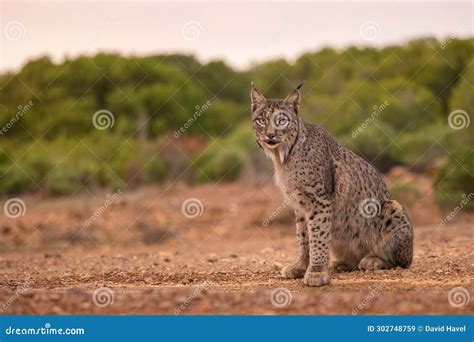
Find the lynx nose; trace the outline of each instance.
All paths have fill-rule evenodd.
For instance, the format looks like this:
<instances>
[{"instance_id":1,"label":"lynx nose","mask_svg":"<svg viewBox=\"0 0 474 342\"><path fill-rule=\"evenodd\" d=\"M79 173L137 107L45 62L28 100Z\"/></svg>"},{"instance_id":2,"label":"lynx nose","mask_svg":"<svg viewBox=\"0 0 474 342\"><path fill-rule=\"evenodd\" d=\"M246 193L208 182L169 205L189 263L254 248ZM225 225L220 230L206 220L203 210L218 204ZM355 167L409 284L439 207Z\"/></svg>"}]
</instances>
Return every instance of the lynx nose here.
<instances>
[{"instance_id":1,"label":"lynx nose","mask_svg":"<svg viewBox=\"0 0 474 342\"><path fill-rule=\"evenodd\" d=\"M275 137L275 133L271 132L267 132L269 133L266 133L266 137L270 140L271 140Z\"/></svg>"}]
</instances>

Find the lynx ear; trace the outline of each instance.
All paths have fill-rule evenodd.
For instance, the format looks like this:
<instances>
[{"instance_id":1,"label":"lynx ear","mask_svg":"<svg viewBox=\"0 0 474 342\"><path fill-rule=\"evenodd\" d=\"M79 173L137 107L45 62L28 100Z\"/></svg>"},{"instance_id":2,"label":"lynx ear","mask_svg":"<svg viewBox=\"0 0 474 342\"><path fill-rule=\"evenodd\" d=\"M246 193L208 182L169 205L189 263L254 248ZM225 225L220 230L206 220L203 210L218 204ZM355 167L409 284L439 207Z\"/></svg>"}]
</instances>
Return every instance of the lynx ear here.
<instances>
[{"instance_id":1,"label":"lynx ear","mask_svg":"<svg viewBox=\"0 0 474 342\"><path fill-rule=\"evenodd\" d=\"M292 106L296 113L298 113L298 111L300 100L300 93L299 89L303 86L305 82L301 82L286 98L284 101L284 103L290 106Z\"/></svg>"},{"instance_id":2,"label":"lynx ear","mask_svg":"<svg viewBox=\"0 0 474 342\"><path fill-rule=\"evenodd\" d=\"M262 104L266 102L266 98L260 93L253 82L251 82L251 91L250 95L251 99L251 107L253 112L257 109L258 105Z\"/></svg>"}]
</instances>

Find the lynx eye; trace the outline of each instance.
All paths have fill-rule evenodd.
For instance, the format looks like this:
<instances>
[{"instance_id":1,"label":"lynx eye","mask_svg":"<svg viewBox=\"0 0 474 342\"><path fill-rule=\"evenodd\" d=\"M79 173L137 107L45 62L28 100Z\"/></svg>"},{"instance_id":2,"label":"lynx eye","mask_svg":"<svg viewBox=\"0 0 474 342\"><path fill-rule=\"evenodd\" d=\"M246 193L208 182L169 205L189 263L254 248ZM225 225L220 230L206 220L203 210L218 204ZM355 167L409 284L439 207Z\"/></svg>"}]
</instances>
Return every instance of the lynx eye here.
<instances>
[{"instance_id":1,"label":"lynx eye","mask_svg":"<svg viewBox=\"0 0 474 342\"><path fill-rule=\"evenodd\" d=\"M285 126L289 123L289 119L284 115L280 116L277 120L277 125L280 126Z\"/></svg>"},{"instance_id":2,"label":"lynx eye","mask_svg":"<svg viewBox=\"0 0 474 342\"><path fill-rule=\"evenodd\" d=\"M264 117L260 117L256 120L257 124L259 124L261 126L265 126L266 124L266 119Z\"/></svg>"},{"instance_id":3,"label":"lynx eye","mask_svg":"<svg viewBox=\"0 0 474 342\"><path fill-rule=\"evenodd\" d=\"M274 129L282 130L288 128L291 122L290 119L289 115L283 111L279 110L281 111L276 111L272 117L271 123Z\"/></svg>"}]
</instances>

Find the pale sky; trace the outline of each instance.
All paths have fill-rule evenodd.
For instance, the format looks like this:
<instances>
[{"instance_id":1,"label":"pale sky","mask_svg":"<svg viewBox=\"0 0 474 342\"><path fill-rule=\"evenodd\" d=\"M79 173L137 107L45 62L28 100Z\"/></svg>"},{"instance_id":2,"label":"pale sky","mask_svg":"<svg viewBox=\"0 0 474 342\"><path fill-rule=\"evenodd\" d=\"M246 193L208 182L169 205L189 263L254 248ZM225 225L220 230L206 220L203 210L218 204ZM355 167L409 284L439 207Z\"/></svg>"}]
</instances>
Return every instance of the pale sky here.
<instances>
[{"instance_id":1,"label":"pale sky","mask_svg":"<svg viewBox=\"0 0 474 342\"><path fill-rule=\"evenodd\" d=\"M473 36L474 1L417 2L394 1L372 2L350 1L324 2L210 2L116 1L10 1L0 0L0 25L1 29L0 50L0 72L19 68L29 59L43 55L50 55L58 63L66 56L75 56L79 54L94 54L100 51L143 55L174 52L191 53L204 62L214 59L223 59L234 67L244 68L253 63L276 57L294 58L303 52L316 50L324 46L340 48L355 44L381 46L423 36L447 37L451 35L458 37Z\"/></svg>"}]
</instances>

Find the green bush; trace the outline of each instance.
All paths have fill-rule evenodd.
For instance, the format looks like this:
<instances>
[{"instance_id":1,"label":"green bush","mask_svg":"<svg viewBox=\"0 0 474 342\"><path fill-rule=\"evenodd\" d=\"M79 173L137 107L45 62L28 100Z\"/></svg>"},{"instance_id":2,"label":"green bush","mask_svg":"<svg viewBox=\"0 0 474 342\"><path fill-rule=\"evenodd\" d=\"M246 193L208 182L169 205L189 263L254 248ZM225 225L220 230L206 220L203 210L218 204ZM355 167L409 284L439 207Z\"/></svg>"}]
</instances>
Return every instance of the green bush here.
<instances>
[{"instance_id":1,"label":"green bush","mask_svg":"<svg viewBox=\"0 0 474 342\"><path fill-rule=\"evenodd\" d=\"M80 171L68 164L65 164L61 166L56 168L51 171L47 178L47 192L52 195L67 195L82 191L82 181Z\"/></svg>"},{"instance_id":2,"label":"green bush","mask_svg":"<svg viewBox=\"0 0 474 342\"><path fill-rule=\"evenodd\" d=\"M0 151L0 173L2 180L0 184L0 194L16 193L40 189L36 186L39 184L50 168L50 159L45 151L41 146L41 143L34 143L26 145L11 141L3 146L4 150Z\"/></svg>"},{"instance_id":3,"label":"green bush","mask_svg":"<svg viewBox=\"0 0 474 342\"><path fill-rule=\"evenodd\" d=\"M203 65L192 56L175 54L143 57L130 57L102 53L95 56L82 56L56 64L48 56L29 61L20 71L0 74L0 174L2 178L0 194L39 190L43 189L52 194L68 194L84 188L133 186L144 182L160 182L168 177L200 182L235 179L240 173L248 152L255 146L250 124L249 101L249 84L252 79L267 98L285 97L302 79L308 82L302 89L301 114L306 120L323 126L340 141L384 171L397 164L407 165L417 172L445 161L438 174L437 197L440 203L455 202L471 188L472 160L464 159L474 144L474 98L472 88L474 82L473 39L456 39L440 42L431 37L382 48L351 47L342 50L327 48L302 54L291 63L281 58L253 65L244 72L234 70L221 61L214 61ZM183 140L166 148L160 149L148 139L165 137L173 131L181 132L180 127L186 127L186 134L199 135L197 142ZM97 130L92 123L93 114L103 108L114 114L114 126L102 131ZM456 130L448 125L449 114L456 110L465 112L466 127ZM201 147L200 138L205 139L210 135L210 145L197 157ZM31 90L41 92L41 104L32 99ZM190 157L182 152L188 142L192 145ZM190 167L190 158L194 159L195 167Z\"/></svg>"},{"instance_id":4,"label":"green bush","mask_svg":"<svg viewBox=\"0 0 474 342\"><path fill-rule=\"evenodd\" d=\"M158 155L154 155L145 162L144 170L145 176L145 181L157 183L161 183L168 177L169 173L167 168L164 162L160 159Z\"/></svg>"},{"instance_id":5,"label":"green bush","mask_svg":"<svg viewBox=\"0 0 474 342\"><path fill-rule=\"evenodd\" d=\"M438 124L425 127L424 129L411 132L405 132L400 135L395 143L400 147L394 149L394 156L397 163L408 166L414 171L424 171L438 159L445 155L447 146L447 138L451 131L447 125Z\"/></svg>"},{"instance_id":6,"label":"green bush","mask_svg":"<svg viewBox=\"0 0 474 342\"><path fill-rule=\"evenodd\" d=\"M0 184L0 194L17 193L32 190L36 184L34 180L29 176L28 171L14 164L7 164L3 163L5 164L0 164L0 173L2 180Z\"/></svg>"},{"instance_id":7,"label":"green bush","mask_svg":"<svg viewBox=\"0 0 474 342\"><path fill-rule=\"evenodd\" d=\"M363 157L383 172L389 170L392 166L396 164L395 153L394 151L397 147L390 141L396 137L396 134L390 127L379 122L375 124L372 122L365 127L357 136L351 135L337 139L348 148L357 154Z\"/></svg>"},{"instance_id":8,"label":"green bush","mask_svg":"<svg viewBox=\"0 0 474 342\"><path fill-rule=\"evenodd\" d=\"M472 180L472 176L474 173L474 151L468 146L459 146L457 150L452 152L447 158L443 164L438 170L435 185L437 203L442 207L450 207L458 205L463 198L474 192L474 183ZM474 208L474 201L470 201L465 207Z\"/></svg>"},{"instance_id":9,"label":"green bush","mask_svg":"<svg viewBox=\"0 0 474 342\"><path fill-rule=\"evenodd\" d=\"M206 150L206 154L214 155L210 158L204 158L197 161L198 169L196 175L196 182L201 183L211 181L220 181L222 180L227 181L234 180L238 175L240 171L242 154L240 149L233 146L226 146L224 150L222 150L218 147L212 147Z\"/></svg>"},{"instance_id":10,"label":"green bush","mask_svg":"<svg viewBox=\"0 0 474 342\"><path fill-rule=\"evenodd\" d=\"M217 139L208 146L195 160L195 180L199 183L211 181L218 181L222 180L229 181L236 179L240 173L245 157L256 145L253 135L250 123L246 123L237 127L230 135Z\"/></svg>"},{"instance_id":11,"label":"green bush","mask_svg":"<svg viewBox=\"0 0 474 342\"><path fill-rule=\"evenodd\" d=\"M168 175L167 169L159 156L152 153L157 149L152 143L146 143L138 144L134 139L124 140L121 136L98 132L79 139L61 137L51 141L40 141L26 145L22 145L18 148L15 143L5 144L4 149L0 153L0 172L2 179L0 186L0 194L4 194L37 190L44 190L51 195L65 195L84 190L82 188L106 187L116 190L127 185L128 181L138 175L140 179L153 182L162 182Z\"/></svg>"}]
</instances>

